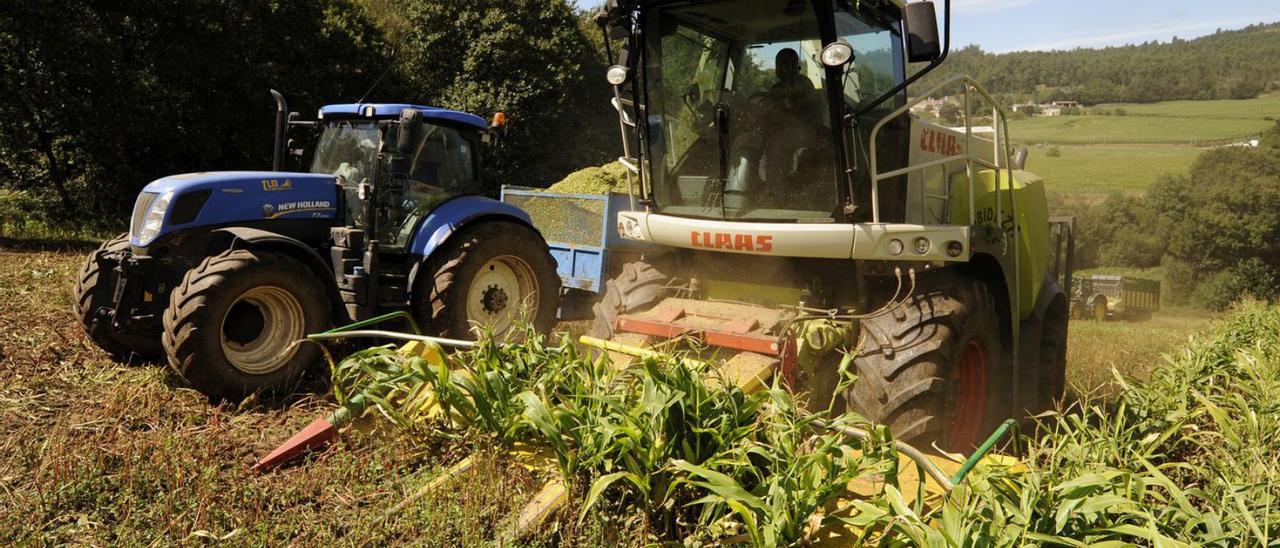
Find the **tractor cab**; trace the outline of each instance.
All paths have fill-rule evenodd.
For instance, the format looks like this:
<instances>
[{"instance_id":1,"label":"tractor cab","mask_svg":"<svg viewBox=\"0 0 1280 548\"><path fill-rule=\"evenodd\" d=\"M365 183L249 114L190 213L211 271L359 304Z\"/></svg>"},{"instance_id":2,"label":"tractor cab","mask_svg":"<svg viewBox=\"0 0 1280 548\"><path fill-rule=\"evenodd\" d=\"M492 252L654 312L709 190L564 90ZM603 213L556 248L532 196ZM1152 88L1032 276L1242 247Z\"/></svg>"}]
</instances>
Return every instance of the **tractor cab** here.
<instances>
[{"instance_id":1,"label":"tractor cab","mask_svg":"<svg viewBox=\"0 0 1280 548\"><path fill-rule=\"evenodd\" d=\"M641 11L642 24L649 30L643 37L644 89L647 97L648 149L654 210L670 215L725 220L821 223L845 220L844 206L853 200L850 173L866 176L849 149L856 145L847 127L856 109L884 94L905 78L899 7L890 3L860 2L854 3L769 0L755 2L727 1L654 5ZM823 63L824 47L837 42L852 48L853 58L842 64Z\"/></svg>"},{"instance_id":2,"label":"tractor cab","mask_svg":"<svg viewBox=\"0 0 1280 548\"><path fill-rule=\"evenodd\" d=\"M321 130L314 152L310 172L334 176L342 191L343 209L340 213L345 226L371 231L386 251L404 251L417 226L435 207L454 197L483 194L480 172L480 145L490 139L490 127L482 117L449 110L411 105L349 104L327 106L321 109L318 123Z\"/></svg>"}]
</instances>

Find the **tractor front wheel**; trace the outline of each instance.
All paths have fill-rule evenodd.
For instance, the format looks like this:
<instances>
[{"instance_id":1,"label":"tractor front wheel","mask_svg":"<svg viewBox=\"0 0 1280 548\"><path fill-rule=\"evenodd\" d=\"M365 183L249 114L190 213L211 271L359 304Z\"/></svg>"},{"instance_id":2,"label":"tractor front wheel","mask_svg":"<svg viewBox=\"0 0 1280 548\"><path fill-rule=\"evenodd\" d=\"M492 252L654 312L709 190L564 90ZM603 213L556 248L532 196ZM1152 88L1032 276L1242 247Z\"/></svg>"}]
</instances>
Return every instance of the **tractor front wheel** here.
<instances>
[{"instance_id":1,"label":"tractor front wheel","mask_svg":"<svg viewBox=\"0 0 1280 548\"><path fill-rule=\"evenodd\" d=\"M508 221L486 221L466 227L427 260L415 283L414 299L417 315L434 334L459 339L474 339L473 327L490 330L494 335L506 335L520 319L527 319L538 332L546 333L555 327L561 282L554 259L542 237L529 227Z\"/></svg>"},{"instance_id":2,"label":"tractor front wheel","mask_svg":"<svg viewBox=\"0 0 1280 548\"><path fill-rule=\"evenodd\" d=\"M998 309L985 283L947 274L937 274L902 304L862 322L861 347L855 359L858 379L845 393L849 407L875 423L887 425L898 439L926 446L934 443L946 451L969 452L991 433L1004 414L1002 380L1008 377Z\"/></svg>"},{"instance_id":3,"label":"tractor front wheel","mask_svg":"<svg viewBox=\"0 0 1280 548\"><path fill-rule=\"evenodd\" d=\"M110 324L110 320L98 316L98 310L113 305L112 299L115 288L115 277L111 271L104 271L99 261L103 255L120 252L129 248L129 234L123 234L104 243L88 257L78 274L74 291L74 312L87 336L114 359L124 361L132 355L144 360L150 360L163 356L164 350L158 338L146 333L118 333Z\"/></svg>"},{"instance_id":4,"label":"tractor front wheel","mask_svg":"<svg viewBox=\"0 0 1280 548\"><path fill-rule=\"evenodd\" d=\"M261 250L230 250L207 259L186 274L181 285L172 292L169 306L164 315L164 345L172 368L201 392L215 399L237 400L255 392L280 393L293 389L306 371L320 360L320 350L316 345L299 343L307 334L325 330L330 324L330 302L312 271L304 264L284 254Z\"/></svg>"}]
</instances>

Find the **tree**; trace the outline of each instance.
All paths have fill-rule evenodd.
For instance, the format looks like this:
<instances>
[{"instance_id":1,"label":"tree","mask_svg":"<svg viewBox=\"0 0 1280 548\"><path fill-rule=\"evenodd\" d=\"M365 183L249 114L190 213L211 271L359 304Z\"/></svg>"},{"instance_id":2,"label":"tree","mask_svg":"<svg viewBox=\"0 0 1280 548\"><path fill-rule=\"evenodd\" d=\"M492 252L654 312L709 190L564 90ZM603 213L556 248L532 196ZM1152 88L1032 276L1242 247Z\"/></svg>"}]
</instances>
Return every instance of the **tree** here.
<instances>
[{"instance_id":1,"label":"tree","mask_svg":"<svg viewBox=\"0 0 1280 548\"><path fill-rule=\"evenodd\" d=\"M1223 148L1209 151L1201 155L1187 176L1165 178L1154 185L1147 196L1148 209L1160 212L1160 222L1148 230L1166 239L1168 257L1179 266L1183 287L1174 289L1185 291L1198 286L1200 299L1210 306L1221 307L1246 294L1267 298L1280 296L1280 238L1275 237L1280 233L1280 152L1242 148Z\"/></svg>"},{"instance_id":2,"label":"tree","mask_svg":"<svg viewBox=\"0 0 1280 548\"><path fill-rule=\"evenodd\" d=\"M487 115L502 110L512 119L509 136L489 157L490 181L544 187L583 165L599 165L618 153L609 154L611 138L616 140L616 121L609 106L609 87L604 81L605 66L573 9L563 0L479 0L465 3L445 0L407 0L401 10L405 23L397 60L406 98Z\"/></svg>"},{"instance_id":3,"label":"tree","mask_svg":"<svg viewBox=\"0 0 1280 548\"><path fill-rule=\"evenodd\" d=\"M154 178L180 172L268 167L274 104L266 92L272 87L286 92L299 112L312 112L324 101L356 99L386 64L379 31L360 7L345 0L321 0L309 3L256 0L193 0L177 3L160 0L122 2L12 0L0 18L0 174L6 175L0 186L28 192L47 220L83 223L93 218L103 225L119 226L139 189Z\"/></svg>"},{"instance_id":4,"label":"tree","mask_svg":"<svg viewBox=\"0 0 1280 548\"><path fill-rule=\"evenodd\" d=\"M1276 121L1275 126L1266 132L1263 133L1260 139L1259 147L1268 150L1280 150L1280 121Z\"/></svg>"}]
</instances>

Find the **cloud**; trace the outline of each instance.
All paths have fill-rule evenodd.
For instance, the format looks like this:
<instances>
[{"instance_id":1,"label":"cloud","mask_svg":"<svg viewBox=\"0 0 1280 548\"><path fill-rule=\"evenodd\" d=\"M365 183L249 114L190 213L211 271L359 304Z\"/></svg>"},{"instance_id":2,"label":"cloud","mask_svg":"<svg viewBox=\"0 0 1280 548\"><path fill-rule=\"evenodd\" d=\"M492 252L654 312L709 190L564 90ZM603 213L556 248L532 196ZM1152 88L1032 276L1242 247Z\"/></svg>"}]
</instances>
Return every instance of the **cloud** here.
<instances>
[{"instance_id":1,"label":"cloud","mask_svg":"<svg viewBox=\"0 0 1280 548\"><path fill-rule=\"evenodd\" d=\"M1240 17L1195 23L1173 24L1158 25L1139 30L1070 37L1055 41L1016 48L1020 50L1062 50L1078 48L1113 46L1154 39L1166 39L1181 33L1201 34L1221 28L1228 28L1256 23L1261 19L1255 17Z\"/></svg>"}]
</instances>

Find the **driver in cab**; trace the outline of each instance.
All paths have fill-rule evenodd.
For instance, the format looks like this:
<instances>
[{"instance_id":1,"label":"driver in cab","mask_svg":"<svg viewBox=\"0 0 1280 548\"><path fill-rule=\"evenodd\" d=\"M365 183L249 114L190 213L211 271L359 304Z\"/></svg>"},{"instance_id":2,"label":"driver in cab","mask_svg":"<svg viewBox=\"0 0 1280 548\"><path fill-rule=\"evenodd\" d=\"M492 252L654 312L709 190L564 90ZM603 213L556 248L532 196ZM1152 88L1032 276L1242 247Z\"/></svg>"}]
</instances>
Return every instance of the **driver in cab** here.
<instances>
[{"instance_id":1,"label":"driver in cab","mask_svg":"<svg viewBox=\"0 0 1280 548\"><path fill-rule=\"evenodd\" d=\"M775 69L777 80L764 95L762 107L766 107L764 141L763 175L770 193L786 193L786 185L806 170L805 151L814 152L819 146L819 132L825 119L824 98L811 79L803 73L799 54L793 48L784 48L776 54Z\"/></svg>"}]
</instances>

